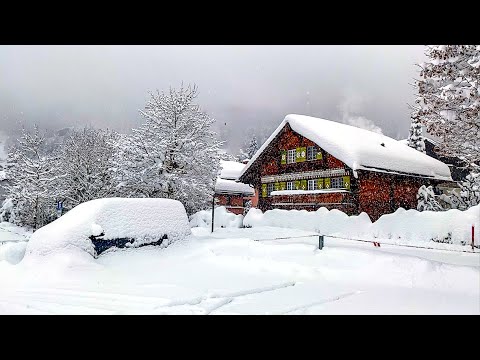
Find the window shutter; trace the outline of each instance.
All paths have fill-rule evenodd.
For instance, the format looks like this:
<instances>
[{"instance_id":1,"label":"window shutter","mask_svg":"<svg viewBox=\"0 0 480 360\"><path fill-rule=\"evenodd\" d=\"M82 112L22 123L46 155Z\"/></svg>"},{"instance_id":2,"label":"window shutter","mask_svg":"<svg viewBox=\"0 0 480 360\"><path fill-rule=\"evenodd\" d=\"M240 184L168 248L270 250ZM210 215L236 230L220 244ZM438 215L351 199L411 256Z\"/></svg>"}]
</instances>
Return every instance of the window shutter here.
<instances>
[{"instance_id":1,"label":"window shutter","mask_svg":"<svg viewBox=\"0 0 480 360\"><path fill-rule=\"evenodd\" d=\"M317 151L316 158L317 160L321 160L323 159L322 152L320 148L318 148Z\"/></svg>"},{"instance_id":2,"label":"window shutter","mask_svg":"<svg viewBox=\"0 0 480 360\"><path fill-rule=\"evenodd\" d=\"M343 180L344 186L345 189L350 190L350 176L343 176Z\"/></svg>"},{"instance_id":3,"label":"window shutter","mask_svg":"<svg viewBox=\"0 0 480 360\"><path fill-rule=\"evenodd\" d=\"M280 181L279 186L280 191L286 190L286 182L281 182Z\"/></svg>"},{"instance_id":4,"label":"window shutter","mask_svg":"<svg viewBox=\"0 0 480 360\"><path fill-rule=\"evenodd\" d=\"M324 181L324 188L326 189L330 189L331 187L331 179L329 178L325 178Z\"/></svg>"},{"instance_id":5,"label":"window shutter","mask_svg":"<svg viewBox=\"0 0 480 360\"><path fill-rule=\"evenodd\" d=\"M262 197L267 197L267 184L262 184Z\"/></svg>"},{"instance_id":6,"label":"window shutter","mask_svg":"<svg viewBox=\"0 0 480 360\"><path fill-rule=\"evenodd\" d=\"M280 185L277 181L274 185L274 189L275 191L279 191L280 189Z\"/></svg>"},{"instance_id":7,"label":"window shutter","mask_svg":"<svg viewBox=\"0 0 480 360\"><path fill-rule=\"evenodd\" d=\"M300 189L303 190L307 190L307 180L301 180L300 183Z\"/></svg>"},{"instance_id":8,"label":"window shutter","mask_svg":"<svg viewBox=\"0 0 480 360\"><path fill-rule=\"evenodd\" d=\"M298 147L300 148L296 148L296 162L302 162L306 161L306 147Z\"/></svg>"},{"instance_id":9,"label":"window shutter","mask_svg":"<svg viewBox=\"0 0 480 360\"><path fill-rule=\"evenodd\" d=\"M299 180L297 180L294 182L295 188L295 190L299 190L301 185Z\"/></svg>"},{"instance_id":10,"label":"window shutter","mask_svg":"<svg viewBox=\"0 0 480 360\"><path fill-rule=\"evenodd\" d=\"M317 179L317 187L319 190L324 188L324 180L323 178L321 179Z\"/></svg>"},{"instance_id":11,"label":"window shutter","mask_svg":"<svg viewBox=\"0 0 480 360\"><path fill-rule=\"evenodd\" d=\"M281 157L281 164L286 164L287 162L287 152L286 150L282 150L280 151Z\"/></svg>"}]
</instances>

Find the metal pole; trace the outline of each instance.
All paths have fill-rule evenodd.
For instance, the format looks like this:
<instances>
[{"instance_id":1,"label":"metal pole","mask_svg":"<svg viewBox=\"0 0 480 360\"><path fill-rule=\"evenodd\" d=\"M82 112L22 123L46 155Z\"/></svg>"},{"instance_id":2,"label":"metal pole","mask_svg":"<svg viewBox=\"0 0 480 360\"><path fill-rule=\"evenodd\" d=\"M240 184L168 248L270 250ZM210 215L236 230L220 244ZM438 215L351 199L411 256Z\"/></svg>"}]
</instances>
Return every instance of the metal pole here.
<instances>
[{"instance_id":1,"label":"metal pole","mask_svg":"<svg viewBox=\"0 0 480 360\"><path fill-rule=\"evenodd\" d=\"M211 230L212 234L214 231L214 217L215 201L215 193L212 198L212 215Z\"/></svg>"},{"instance_id":2,"label":"metal pole","mask_svg":"<svg viewBox=\"0 0 480 360\"><path fill-rule=\"evenodd\" d=\"M324 245L324 237L325 236L321 235L319 237L319 250L322 250Z\"/></svg>"},{"instance_id":3,"label":"metal pole","mask_svg":"<svg viewBox=\"0 0 480 360\"><path fill-rule=\"evenodd\" d=\"M474 226L472 223L472 240L471 244L472 248L472 251L474 251Z\"/></svg>"}]
</instances>

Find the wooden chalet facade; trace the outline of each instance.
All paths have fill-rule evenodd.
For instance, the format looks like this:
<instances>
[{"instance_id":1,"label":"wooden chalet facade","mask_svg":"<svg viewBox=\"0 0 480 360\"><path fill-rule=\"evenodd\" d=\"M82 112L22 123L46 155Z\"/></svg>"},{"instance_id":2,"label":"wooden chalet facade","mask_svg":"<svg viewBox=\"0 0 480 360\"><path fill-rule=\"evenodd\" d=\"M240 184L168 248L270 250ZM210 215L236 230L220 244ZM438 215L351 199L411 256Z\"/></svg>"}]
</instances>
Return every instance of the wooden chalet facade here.
<instances>
[{"instance_id":1,"label":"wooden chalet facade","mask_svg":"<svg viewBox=\"0 0 480 360\"><path fill-rule=\"evenodd\" d=\"M400 207L407 209L416 208L417 202L416 196L420 185L434 185L440 181L444 182L450 176L447 167L442 179L401 171L364 165L355 169L330 153L319 144L293 130L289 122L284 120L281 126L276 130L277 134L267 141L257 153L240 176L239 180L253 185L259 195L258 206L262 211L274 209L303 209L313 211L321 207L340 210L351 216L365 211L374 222L382 215L393 212ZM329 147L336 150L335 144L329 143ZM385 140L377 145L385 147ZM395 140L389 138L388 146ZM339 130L348 125L340 124ZM324 122L333 123L326 120L316 119ZM379 137L386 138L382 135L374 134Z\"/></svg>"}]
</instances>

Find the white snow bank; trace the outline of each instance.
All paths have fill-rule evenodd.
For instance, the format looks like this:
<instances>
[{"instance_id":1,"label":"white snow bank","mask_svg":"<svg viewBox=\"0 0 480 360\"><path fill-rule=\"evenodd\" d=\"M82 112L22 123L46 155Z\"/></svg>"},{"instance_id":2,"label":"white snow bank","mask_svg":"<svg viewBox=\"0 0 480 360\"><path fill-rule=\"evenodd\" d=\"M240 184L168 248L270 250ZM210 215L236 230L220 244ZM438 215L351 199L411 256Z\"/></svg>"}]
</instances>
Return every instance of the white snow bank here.
<instances>
[{"instance_id":1,"label":"white snow bank","mask_svg":"<svg viewBox=\"0 0 480 360\"><path fill-rule=\"evenodd\" d=\"M255 161L287 123L291 126L292 130L309 139L354 170L365 170L381 172L393 172L414 174L452 182L450 171L447 165L431 157L405 145L398 141L387 136L352 126L332 121L301 115L290 114L286 116L284 120L250 160L242 171L241 176Z\"/></svg>"},{"instance_id":2,"label":"white snow bank","mask_svg":"<svg viewBox=\"0 0 480 360\"><path fill-rule=\"evenodd\" d=\"M243 226L243 215L237 215L227 211L225 207L221 206L215 208L214 215L214 228L239 228ZM197 212L190 217L190 226L192 227L211 228L212 213L210 209Z\"/></svg>"},{"instance_id":3,"label":"white snow bank","mask_svg":"<svg viewBox=\"0 0 480 360\"><path fill-rule=\"evenodd\" d=\"M225 179L236 180L239 176L245 166L245 164L239 162L233 161L228 161L220 160L220 168L221 168L219 177L223 179Z\"/></svg>"},{"instance_id":4,"label":"white snow bank","mask_svg":"<svg viewBox=\"0 0 480 360\"><path fill-rule=\"evenodd\" d=\"M4 222L0 222L0 243L5 242L27 241L33 233L26 228L15 225L9 222L2 221ZM11 203L11 200L7 200L6 202Z\"/></svg>"},{"instance_id":5,"label":"white snow bank","mask_svg":"<svg viewBox=\"0 0 480 360\"><path fill-rule=\"evenodd\" d=\"M0 170L0 181L6 180L7 178L6 172L2 170L1 172Z\"/></svg>"},{"instance_id":6,"label":"white snow bank","mask_svg":"<svg viewBox=\"0 0 480 360\"><path fill-rule=\"evenodd\" d=\"M0 261L4 260L12 264L16 264L20 262L23 258L26 250L27 242L23 241L18 242L10 242L0 245Z\"/></svg>"},{"instance_id":7,"label":"white snow bank","mask_svg":"<svg viewBox=\"0 0 480 360\"><path fill-rule=\"evenodd\" d=\"M433 241L462 245L471 243L471 226L475 224L475 244L480 244L480 204L465 211L453 210L442 212L425 211L421 212L413 209L407 210L400 208L395 213L383 215L373 224L367 214L363 213L357 216L349 216L338 210L329 210L325 208L321 208L313 212L309 212L305 210L284 210L276 209L267 211L263 214L260 209L252 208L245 217L243 224L249 227L269 226L310 230L321 234L343 236L350 238L358 238L370 240L377 239L386 240L390 243L423 243Z\"/></svg>"},{"instance_id":8,"label":"white snow bank","mask_svg":"<svg viewBox=\"0 0 480 360\"><path fill-rule=\"evenodd\" d=\"M414 209L406 210L402 208L398 209L395 213L384 215L377 220L368 230L373 236L384 239L391 239L406 242L424 242L434 239L441 242L450 242L454 244L471 244L471 227L475 224L475 233L476 245L480 244L480 204L465 211L454 209L443 212L427 211L420 212Z\"/></svg>"},{"instance_id":9,"label":"white snow bank","mask_svg":"<svg viewBox=\"0 0 480 360\"><path fill-rule=\"evenodd\" d=\"M261 210L252 207L245 217L243 224L249 227L268 226L290 228L294 228L313 231L324 235L336 233L341 230L348 230L355 231L355 229L361 229L371 225L371 220L365 212L357 216L349 216L339 210L334 209L332 210L323 207L313 212L305 210L286 210L276 209L267 211L263 214Z\"/></svg>"},{"instance_id":10,"label":"white snow bank","mask_svg":"<svg viewBox=\"0 0 480 360\"><path fill-rule=\"evenodd\" d=\"M165 234L169 237L163 242L162 246L166 246L174 241L181 239L191 234L185 209L179 201L168 199L162 199L144 198L140 199L120 198L107 198L90 201L79 205L60 218L36 231L32 236L27 246L26 255L46 255L53 252L71 249L80 249L94 256L94 247L89 237L92 235L96 236L103 232L102 240L109 240L123 238L134 238L136 244L142 244L157 241Z\"/></svg>"}]
</instances>

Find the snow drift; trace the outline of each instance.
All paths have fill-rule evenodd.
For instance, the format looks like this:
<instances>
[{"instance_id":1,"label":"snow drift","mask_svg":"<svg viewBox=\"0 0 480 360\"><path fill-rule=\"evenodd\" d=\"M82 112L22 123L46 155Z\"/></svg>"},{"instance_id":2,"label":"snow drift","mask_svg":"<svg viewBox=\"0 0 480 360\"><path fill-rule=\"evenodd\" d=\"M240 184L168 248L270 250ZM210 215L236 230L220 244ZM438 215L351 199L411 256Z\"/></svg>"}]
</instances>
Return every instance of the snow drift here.
<instances>
[{"instance_id":1,"label":"snow drift","mask_svg":"<svg viewBox=\"0 0 480 360\"><path fill-rule=\"evenodd\" d=\"M338 210L329 210L325 208L321 208L313 212L309 212L305 210L284 210L276 209L267 211L263 214L260 209L252 208L244 218L243 225L249 227L268 226L292 228L314 231L326 235L335 235L353 238L358 237L366 239L388 239L390 243L424 243L430 241L461 245L471 244L471 226L475 224L475 236L477 246L480 241L480 204L464 211L454 209L442 212L425 211L421 212L413 209L407 210L401 208L391 214L384 215L373 223L365 212L357 216L349 216Z\"/></svg>"},{"instance_id":2,"label":"snow drift","mask_svg":"<svg viewBox=\"0 0 480 360\"><path fill-rule=\"evenodd\" d=\"M243 227L243 215L237 215L227 211L223 205L219 207L215 208L214 219L214 224L215 228L239 228ZM196 213L190 217L190 227L196 227L211 228L212 213L211 210L204 210Z\"/></svg>"},{"instance_id":3,"label":"snow drift","mask_svg":"<svg viewBox=\"0 0 480 360\"><path fill-rule=\"evenodd\" d=\"M95 252L90 236L97 236L103 233L102 240L112 240L122 238L135 238L134 246L145 244L159 240L165 234L169 238L161 244L166 246L173 242L191 234L185 209L179 201L168 199L162 199L144 198L140 199L130 198L108 198L89 201L79 205L60 218L36 231L31 237L28 243L25 256L34 255L44 255L63 250L79 249L88 253L93 256Z\"/></svg>"}]
</instances>

